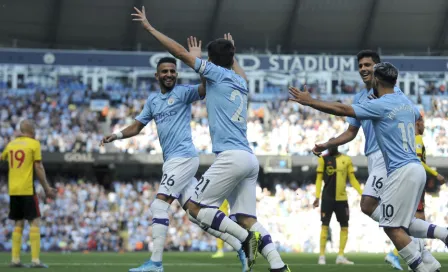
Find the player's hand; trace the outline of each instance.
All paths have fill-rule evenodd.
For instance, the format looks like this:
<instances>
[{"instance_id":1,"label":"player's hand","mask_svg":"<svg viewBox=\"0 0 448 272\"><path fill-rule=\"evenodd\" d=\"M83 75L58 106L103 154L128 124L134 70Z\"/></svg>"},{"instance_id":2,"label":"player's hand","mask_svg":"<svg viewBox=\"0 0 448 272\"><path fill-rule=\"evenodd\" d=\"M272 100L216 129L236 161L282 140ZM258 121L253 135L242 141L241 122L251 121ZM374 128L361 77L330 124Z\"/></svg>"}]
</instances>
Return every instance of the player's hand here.
<instances>
[{"instance_id":1,"label":"player's hand","mask_svg":"<svg viewBox=\"0 0 448 272\"><path fill-rule=\"evenodd\" d=\"M113 142L113 141L117 140L117 135L113 134L103 137L103 139L101 141L100 146L104 146L104 144Z\"/></svg>"},{"instance_id":2,"label":"player's hand","mask_svg":"<svg viewBox=\"0 0 448 272\"><path fill-rule=\"evenodd\" d=\"M56 198L57 193L57 189L49 187L50 188L46 188L45 191L44 189L46 197L52 199Z\"/></svg>"},{"instance_id":3,"label":"player's hand","mask_svg":"<svg viewBox=\"0 0 448 272\"><path fill-rule=\"evenodd\" d=\"M191 36L187 38L188 50L191 54L192 55L198 58L200 58L202 57L202 53L201 49L202 45L202 41L200 39L199 42L198 42L196 37Z\"/></svg>"},{"instance_id":4,"label":"player's hand","mask_svg":"<svg viewBox=\"0 0 448 272\"><path fill-rule=\"evenodd\" d=\"M445 181L445 177L439 174L437 176L437 180L442 184L443 184L447 181Z\"/></svg>"},{"instance_id":5,"label":"player's hand","mask_svg":"<svg viewBox=\"0 0 448 272\"><path fill-rule=\"evenodd\" d=\"M151 25L147 19L146 14L145 8L143 5L141 12L138 8L134 7L134 10L138 13L134 13L130 15L133 16L133 21L140 21L142 25L145 29L149 31L154 29Z\"/></svg>"},{"instance_id":6,"label":"player's hand","mask_svg":"<svg viewBox=\"0 0 448 272\"><path fill-rule=\"evenodd\" d=\"M316 198L314 202L313 203L313 207L315 208L319 207L319 206L320 202L319 204L320 200L319 198Z\"/></svg>"},{"instance_id":7,"label":"player's hand","mask_svg":"<svg viewBox=\"0 0 448 272\"><path fill-rule=\"evenodd\" d=\"M289 92L292 97L289 98L290 101L293 101L303 105L308 105L313 99L307 89L307 87L305 84L303 91L300 90L294 87L289 87Z\"/></svg>"},{"instance_id":8,"label":"player's hand","mask_svg":"<svg viewBox=\"0 0 448 272\"><path fill-rule=\"evenodd\" d=\"M230 33L226 33L228 34L224 34L224 39L225 39L231 42L234 47L235 45L233 38Z\"/></svg>"},{"instance_id":9,"label":"player's hand","mask_svg":"<svg viewBox=\"0 0 448 272\"><path fill-rule=\"evenodd\" d=\"M315 144L315 146L312 151L314 155L318 156L319 157L321 156L322 152L328 149L327 144L328 143L325 143L321 144Z\"/></svg>"}]
</instances>

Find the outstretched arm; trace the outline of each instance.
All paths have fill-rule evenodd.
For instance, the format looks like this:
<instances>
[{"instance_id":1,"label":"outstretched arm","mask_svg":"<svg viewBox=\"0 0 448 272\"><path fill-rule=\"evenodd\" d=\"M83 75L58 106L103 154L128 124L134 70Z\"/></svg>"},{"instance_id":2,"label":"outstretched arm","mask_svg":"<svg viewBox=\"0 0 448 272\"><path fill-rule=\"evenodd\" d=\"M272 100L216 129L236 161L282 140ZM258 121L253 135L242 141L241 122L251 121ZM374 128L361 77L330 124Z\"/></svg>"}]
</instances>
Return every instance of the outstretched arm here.
<instances>
[{"instance_id":1,"label":"outstretched arm","mask_svg":"<svg viewBox=\"0 0 448 272\"><path fill-rule=\"evenodd\" d=\"M190 67L194 69L195 62L196 58L193 54L189 53L183 46L178 43L157 30L150 24L146 17L146 12L143 6L141 11L134 6L136 13L132 14L134 17L133 21L140 21L142 25L152 36L158 40L167 51L175 57L179 59L183 62Z\"/></svg>"},{"instance_id":2,"label":"outstretched arm","mask_svg":"<svg viewBox=\"0 0 448 272\"><path fill-rule=\"evenodd\" d=\"M243 69L239 64L235 56L234 59L232 67L232 70L234 70L236 74L240 75L242 77L247 81L248 81L247 76ZM234 46L235 46L233 38L230 33L226 33L228 34L224 34L224 39L231 41Z\"/></svg>"},{"instance_id":3,"label":"outstretched arm","mask_svg":"<svg viewBox=\"0 0 448 272\"><path fill-rule=\"evenodd\" d=\"M290 100L306 106L309 106L317 110L330 114L341 116L356 117L355 112L352 106L343 104L338 102L329 102L313 99L308 91L305 85L304 90L305 91L301 91L294 87L289 87L289 92L293 97L288 99Z\"/></svg>"},{"instance_id":4,"label":"outstretched arm","mask_svg":"<svg viewBox=\"0 0 448 272\"><path fill-rule=\"evenodd\" d=\"M321 144L316 144L314 148L313 149L313 153L318 156L320 156L322 152L326 150L331 148L340 146L345 144L353 140L356 136L359 130L359 127L354 127L356 126L349 125L348 129L342 133L342 134L335 138L331 139L325 143Z\"/></svg>"}]
</instances>

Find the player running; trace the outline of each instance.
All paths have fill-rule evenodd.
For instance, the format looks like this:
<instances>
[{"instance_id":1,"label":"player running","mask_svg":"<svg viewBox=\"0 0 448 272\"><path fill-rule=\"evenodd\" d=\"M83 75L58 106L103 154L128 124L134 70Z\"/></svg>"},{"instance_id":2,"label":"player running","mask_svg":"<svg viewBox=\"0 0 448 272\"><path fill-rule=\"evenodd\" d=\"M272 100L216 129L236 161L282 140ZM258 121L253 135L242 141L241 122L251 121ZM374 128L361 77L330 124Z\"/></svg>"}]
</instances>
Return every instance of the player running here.
<instances>
[{"instance_id":1,"label":"player running","mask_svg":"<svg viewBox=\"0 0 448 272\"><path fill-rule=\"evenodd\" d=\"M248 143L246 134L247 126L247 80L242 69L234 59L235 49L233 41L225 39L218 39L211 42L207 45L209 61L204 61L187 51L184 47L155 29L148 21L143 6L142 11L135 8L134 21L140 21L145 29L155 38L174 56L199 73L206 80L207 98L206 104L213 148L216 158L212 165L201 178L188 204L189 213L202 223L216 230L228 233L238 238L242 243L251 268L254 264L258 248L261 253L270 263L271 271L290 271L288 266L284 264L268 232L256 219L256 184L259 168L259 164ZM231 213L238 223L233 221L218 209L225 199L229 201Z\"/></svg>"},{"instance_id":2,"label":"player running","mask_svg":"<svg viewBox=\"0 0 448 272\"><path fill-rule=\"evenodd\" d=\"M378 223L381 213L379 205L379 196L384 185L384 181L387 177L386 167L383 156L379 148L375 135L372 120L359 120L355 118L348 117L347 119L349 126L345 132L323 144L317 144L313 151L317 155L329 148L345 144L353 140L362 126L365 137L365 154L368 160L368 168L369 176L366 182L360 204L362 212L369 216ZM366 87L354 96L353 104L361 104L370 100L375 93L372 89L373 77L373 68L375 64L380 63L380 57L376 52L369 50L362 50L357 55L359 73ZM448 236L448 230L417 219L411 222L410 229L415 237L422 238L436 238L440 239L446 243ZM397 269L402 270L398 257L398 252L395 250L386 256L385 260ZM424 257L431 258L429 252L424 249ZM395 86L394 91L404 96L400 89ZM431 227L438 231L431 232L427 232Z\"/></svg>"},{"instance_id":3,"label":"player running","mask_svg":"<svg viewBox=\"0 0 448 272\"><path fill-rule=\"evenodd\" d=\"M352 161L349 156L339 153L338 148L334 147L329 149L328 155L318 158L316 185L316 198L313 204L315 208L319 207L319 203L321 195L322 179L325 183L322 196L321 219L322 223L320 241L320 254L318 264L322 265L326 265L325 252L330 221L334 212L341 227L340 236L339 253L336 260L336 264L347 264L351 265L355 263L350 261L344 256L344 252L348 237L349 206L348 205L346 187L347 175L353 188L357 190L360 195L362 194L360 185L355 176Z\"/></svg>"},{"instance_id":4,"label":"player running","mask_svg":"<svg viewBox=\"0 0 448 272\"><path fill-rule=\"evenodd\" d=\"M324 112L340 116L346 116L356 118L360 120L371 120L380 149L383 155L387 171L387 178L384 182L384 188L380 195L381 199L381 208L380 225L399 251L400 255L414 271L437 271L442 266L436 261L424 262L418 244L413 242L411 238L404 229L408 229L412 235L419 237L411 229L411 222L417 207L420 196L423 191L426 178L426 174L423 167L415 154L415 121L419 118L419 114L411 102L404 95L393 92L399 72L391 63L379 63L374 66L372 87L377 98L360 104L346 105L336 102L325 102L313 99L307 91L300 91L294 87L290 87L291 100Z\"/></svg>"},{"instance_id":5,"label":"player running","mask_svg":"<svg viewBox=\"0 0 448 272\"><path fill-rule=\"evenodd\" d=\"M32 268L49 268L46 264L40 262L40 222L39 218L41 217L38 200L34 187L33 180L33 169L34 169L47 197L52 198L56 197L56 190L50 187L47 182L45 170L42 161L40 142L35 139L35 128L33 123L28 120L23 120L20 124L20 136L8 143L1 155L1 160L7 160L9 166L8 185L10 200L10 206L9 219L15 221L15 228L12 237L12 259L10 267L30 267L21 263L20 256L22 241L22 236L25 220L29 221L30 227L30 242L31 246Z\"/></svg>"},{"instance_id":6,"label":"player running","mask_svg":"<svg viewBox=\"0 0 448 272\"><path fill-rule=\"evenodd\" d=\"M150 260L137 268L129 269L130 272L154 271L159 272L163 271L162 257L168 230L169 222L168 212L172 202L177 198L184 210L189 196L188 190L193 191L197 183L195 176L199 166L199 159L192 141L191 128L191 103L205 98L205 89L202 84L193 86L189 85L176 85L177 76L176 59L169 57L159 59L155 76L159 82L160 92L150 95L146 102L142 111L130 126L117 133L104 137L101 144L113 142L115 140L129 138L139 134L142 129L152 120L155 121L164 159L162 180L156 198L151 204L150 209L153 217L152 225L153 250ZM216 237L225 240L237 251L243 266L243 272L246 268L246 256L242 250L240 241L231 235L214 230L207 227L201 226L206 231ZM201 55L200 46L195 39L189 37L188 41L191 52L197 56ZM193 218L189 218L192 222L201 225Z\"/></svg>"}]
</instances>

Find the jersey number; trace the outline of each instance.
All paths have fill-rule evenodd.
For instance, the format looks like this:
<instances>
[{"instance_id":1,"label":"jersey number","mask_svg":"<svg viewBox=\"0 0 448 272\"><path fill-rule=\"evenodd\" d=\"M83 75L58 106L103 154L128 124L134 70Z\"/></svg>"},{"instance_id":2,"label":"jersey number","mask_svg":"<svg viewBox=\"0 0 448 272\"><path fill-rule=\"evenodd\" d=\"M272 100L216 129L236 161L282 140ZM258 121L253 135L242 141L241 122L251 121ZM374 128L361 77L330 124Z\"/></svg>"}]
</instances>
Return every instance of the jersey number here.
<instances>
[{"instance_id":1,"label":"jersey number","mask_svg":"<svg viewBox=\"0 0 448 272\"><path fill-rule=\"evenodd\" d=\"M25 153L23 150L19 150L13 151L15 150L10 150L10 168L14 168L15 164L15 160L16 162L17 160L18 164L16 168L20 168L24 162L25 160Z\"/></svg>"},{"instance_id":2,"label":"jersey number","mask_svg":"<svg viewBox=\"0 0 448 272\"><path fill-rule=\"evenodd\" d=\"M168 179L168 175L166 174L164 174L162 178L162 180L161 185L165 185L165 184L169 186L173 186L175 182L172 178L175 176L173 175L171 175Z\"/></svg>"},{"instance_id":3,"label":"jersey number","mask_svg":"<svg viewBox=\"0 0 448 272\"><path fill-rule=\"evenodd\" d=\"M240 99L240 103L238 108L231 118L232 121L237 122L244 122L245 120L245 119L241 114L243 110L244 105L247 104L247 97L245 94L244 96L237 90L233 90L233 91L231 94L230 99L231 101L235 101L237 97Z\"/></svg>"},{"instance_id":4,"label":"jersey number","mask_svg":"<svg viewBox=\"0 0 448 272\"><path fill-rule=\"evenodd\" d=\"M196 191L199 191L199 189L202 194L204 191L207 187L210 181L209 179L204 179L204 177L201 177L201 178L199 182L195 188ZM202 184L204 183L205 180L205 184L203 186ZM201 187L202 186L202 189Z\"/></svg>"},{"instance_id":5,"label":"jersey number","mask_svg":"<svg viewBox=\"0 0 448 272\"><path fill-rule=\"evenodd\" d=\"M402 142L403 149L407 152L408 152L410 147L411 151L415 153L415 145L416 144L411 144L412 139L414 139L414 143L415 143L415 128L413 123L408 123L407 128L406 128L404 123L402 122L401 121L398 125L398 128L401 130Z\"/></svg>"}]
</instances>

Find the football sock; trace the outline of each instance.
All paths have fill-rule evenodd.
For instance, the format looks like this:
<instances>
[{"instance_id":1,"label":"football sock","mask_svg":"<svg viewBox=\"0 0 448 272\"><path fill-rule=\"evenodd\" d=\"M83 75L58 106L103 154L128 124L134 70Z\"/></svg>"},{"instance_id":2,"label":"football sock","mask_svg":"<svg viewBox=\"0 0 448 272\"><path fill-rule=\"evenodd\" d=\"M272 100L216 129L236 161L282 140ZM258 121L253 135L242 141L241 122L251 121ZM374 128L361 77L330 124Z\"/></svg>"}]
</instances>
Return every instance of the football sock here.
<instances>
[{"instance_id":1,"label":"football sock","mask_svg":"<svg viewBox=\"0 0 448 272\"><path fill-rule=\"evenodd\" d=\"M227 233L237 238L240 242L244 242L249 235L248 231L243 228L233 221L222 212L215 208L201 208L197 216L198 221L207 226L212 228L212 229Z\"/></svg>"},{"instance_id":2,"label":"football sock","mask_svg":"<svg viewBox=\"0 0 448 272\"><path fill-rule=\"evenodd\" d=\"M322 225L321 229L320 240L320 256L324 256L325 254L326 245L327 241L328 233L328 226L326 226Z\"/></svg>"},{"instance_id":3,"label":"football sock","mask_svg":"<svg viewBox=\"0 0 448 272\"><path fill-rule=\"evenodd\" d=\"M237 250L236 251L240 250L242 246L240 241L236 238L229 234L218 231L206 226L206 225L200 223L197 219L193 218L190 214L188 214L189 218L189 220L200 227L205 231L215 237L218 238L218 251L220 249L219 245L220 243L222 245L221 249L223 249L224 243L224 241L231 245L233 249Z\"/></svg>"},{"instance_id":4,"label":"football sock","mask_svg":"<svg viewBox=\"0 0 448 272\"><path fill-rule=\"evenodd\" d=\"M223 251L224 245L224 241L221 239L217 239L217 251Z\"/></svg>"},{"instance_id":5,"label":"football sock","mask_svg":"<svg viewBox=\"0 0 448 272\"><path fill-rule=\"evenodd\" d=\"M39 227L33 226L30 229L30 235L29 233L30 238L31 250L32 262L35 263L40 263L39 257L40 253L40 231Z\"/></svg>"},{"instance_id":6,"label":"football sock","mask_svg":"<svg viewBox=\"0 0 448 272\"><path fill-rule=\"evenodd\" d=\"M409 226L409 232L413 237L420 238L429 238L433 239L436 238L441 240L445 243L447 243L448 231L448 229L437 226L438 225L431 224L423 220L414 217Z\"/></svg>"},{"instance_id":7,"label":"football sock","mask_svg":"<svg viewBox=\"0 0 448 272\"><path fill-rule=\"evenodd\" d=\"M151 205L150 209L153 215L152 224L153 252L152 250L151 261L156 262L162 262L163 256L164 247L167 235L169 223L168 211L170 207L170 204L166 202L159 199L155 199Z\"/></svg>"},{"instance_id":8,"label":"football sock","mask_svg":"<svg viewBox=\"0 0 448 272\"><path fill-rule=\"evenodd\" d=\"M266 229L258 222L256 222L251 228L250 230L253 231L259 232L261 235L261 242L259 246L259 250L264 258L266 258L270 265L271 270L272 269L279 269L284 267L285 265L280 256L277 250L275 245L272 241L272 239L270 235Z\"/></svg>"},{"instance_id":9,"label":"football sock","mask_svg":"<svg viewBox=\"0 0 448 272\"><path fill-rule=\"evenodd\" d=\"M12 262L17 263L21 262L20 261L20 257L22 238L22 233L23 229L20 227L15 227L15 228L12 235L12 248L11 252L12 256Z\"/></svg>"},{"instance_id":10,"label":"football sock","mask_svg":"<svg viewBox=\"0 0 448 272\"><path fill-rule=\"evenodd\" d=\"M422 258L420 252L419 252L417 244L411 241L408 245L401 250L399 251L399 255L404 259L411 269L415 271L420 269L418 269L418 267L423 264Z\"/></svg>"},{"instance_id":11,"label":"football sock","mask_svg":"<svg viewBox=\"0 0 448 272\"><path fill-rule=\"evenodd\" d=\"M341 227L340 234L340 239L339 252L339 256L343 256L344 255L344 251L347 243L348 237L348 227Z\"/></svg>"}]
</instances>

